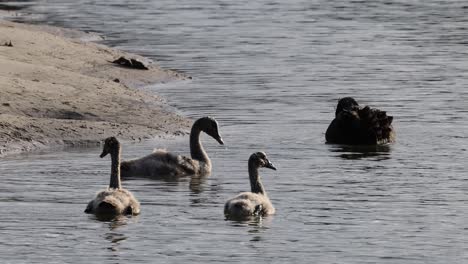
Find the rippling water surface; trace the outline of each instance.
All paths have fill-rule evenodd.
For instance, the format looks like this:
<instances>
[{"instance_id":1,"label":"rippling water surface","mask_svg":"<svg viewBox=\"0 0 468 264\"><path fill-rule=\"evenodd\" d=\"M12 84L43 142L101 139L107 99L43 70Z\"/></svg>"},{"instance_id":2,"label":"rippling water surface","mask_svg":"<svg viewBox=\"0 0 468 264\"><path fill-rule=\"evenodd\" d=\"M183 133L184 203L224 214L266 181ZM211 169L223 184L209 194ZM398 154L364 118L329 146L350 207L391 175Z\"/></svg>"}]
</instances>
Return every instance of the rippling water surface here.
<instances>
[{"instance_id":1,"label":"rippling water surface","mask_svg":"<svg viewBox=\"0 0 468 264\"><path fill-rule=\"evenodd\" d=\"M195 118L209 114L219 119L226 148L205 135L203 139L214 164L214 173L210 178L170 182L139 179L123 182L142 202L142 214L138 217L112 222L99 222L83 213L86 204L98 190L107 184L110 160L98 158L99 148L61 150L13 156L0 160L0 205L3 215L0 219L0 250L3 261L33 263L157 263L205 262L282 263L462 263L468 262L468 184L466 170L467 158L468 104L468 4L464 1L274 1L270 0L244 1L185 0L179 1L94 1L79 0L75 1L36 1L26 10L33 12L35 21L103 33L106 38L104 43L153 58L164 67L183 70L194 77L193 81L156 85L148 88L163 95L185 115ZM398 141L391 146L370 150L356 150L324 143L324 132L333 117L337 98L353 95L359 102L386 110L393 115ZM241 191L249 190L246 165L249 154L264 149L278 167L278 171L262 170L264 184L277 211L276 215L257 221L242 223L225 220L222 211L224 201ZM164 147L188 155L188 138L179 138L136 144L124 144L124 158L135 157L150 152L153 147Z\"/></svg>"}]
</instances>

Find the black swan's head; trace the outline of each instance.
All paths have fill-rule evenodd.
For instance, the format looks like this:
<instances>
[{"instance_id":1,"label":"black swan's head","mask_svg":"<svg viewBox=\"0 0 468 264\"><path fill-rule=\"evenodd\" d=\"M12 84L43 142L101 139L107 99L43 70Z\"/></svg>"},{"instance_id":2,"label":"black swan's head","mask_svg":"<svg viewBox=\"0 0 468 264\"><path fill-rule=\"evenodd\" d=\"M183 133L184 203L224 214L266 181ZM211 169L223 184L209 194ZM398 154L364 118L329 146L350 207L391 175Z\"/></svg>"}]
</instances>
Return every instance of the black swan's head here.
<instances>
[{"instance_id":1,"label":"black swan's head","mask_svg":"<svg viewBox=\"0 0 468 264\"><path fill-rule=\"evenodd\" d=\"M336 116L340 113L345 111L346 112L350 112L359 110L359 105L355 100L354 98L350 97L344 97L346 98L341 98L338 103L336 110Z\"/></svg>"},{"instance_id":2,"label":"black swan's head","mask_svg":"<svg viewBox=\"0 0 468 264\"><path fill-rule=\"evenodd\" d=\"M219 133L218 124L216 120L214 118L210 117L203 117L197 120L196 120L193 126L197 128L206 133L218 141L219 144L224 145L222 138Z\"/></svg>"},{"instance_id":3,"label":"black swan's head","mask_svg":"<svg viewBox=\"0 0 468 264\"><path fill-rule=\"evenodd\" d=\"M107 154L111 153L117 149L119 149L120 145L119 141L114 137L109 137L104 140L104 143L103 150L100 156L102 158L106 156Z\"/></svg>"},{"instance_id":4,"label":"black swan's head","mask_svg":"<svg viewBox=\"0 0 468 264\"><path fill-rule=\"evenodd\" d=\"M262 167L269 168L275 170L276 170L276 168L268 159L266 153L262 152L258 152L254 153L250 156L249 163L253 162L257 167Z\"/></svg>"}]
</instances>

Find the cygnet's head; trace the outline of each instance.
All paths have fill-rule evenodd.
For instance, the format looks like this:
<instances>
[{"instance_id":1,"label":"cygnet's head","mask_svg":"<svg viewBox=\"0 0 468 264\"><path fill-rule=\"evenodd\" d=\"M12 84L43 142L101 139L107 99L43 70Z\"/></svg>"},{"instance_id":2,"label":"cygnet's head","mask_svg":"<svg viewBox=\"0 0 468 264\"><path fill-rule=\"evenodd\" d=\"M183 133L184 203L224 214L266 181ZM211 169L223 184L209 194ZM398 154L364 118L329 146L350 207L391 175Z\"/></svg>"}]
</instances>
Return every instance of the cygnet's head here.
<instances>
[{"instance_id":1,"label":"cygnet's head","mask_svg":"<svg viewBox=\"0 0 468 264\"><path fill-rule=\"evenodd\" d=\"M120 146L120 144L118 140L114 137L109 137L104 140L104 143L103 150L100 156L102 158L106 156L108 154L112 152L112 150L118 149Z\"/></svg>"},{"instance_id":2,"label":"cygnet's head","mask_svg":"<svg viewBox=\"0 0 468 264\"><path fill-rule=\"evenodd\" d=\"M194 126L198 127L199 129L212 137L216 140L217 140L219 144L224 145L222 138L219 133L217 121L214 118L210 117L203 117L194 122Z\"/></svg>"},{"instance_id":3,"label":"cygnet's head","mask_svg":"<svg viewBox=\"0 0 468 264\"><path fill-rule=\"evenodd\" d=\"M255 153L254 153L250 156L249 163L252 162L258 167L263 167L268 168L274 170L276 170L276 167L269 161L265 152L257 152Z\"/></svg>"},{"instance_id":4,"label":"cygnet's head","mask_svg":"<svg viewBox=\"0 0 468 264\"><path fill-rule=\"evenodd\" d=\"M355 99L351 97L346 97L339 100L336 110L336 115L337 115L342 112L350 112L359 110L359 106Z\"/></svg>"}]
</instances>

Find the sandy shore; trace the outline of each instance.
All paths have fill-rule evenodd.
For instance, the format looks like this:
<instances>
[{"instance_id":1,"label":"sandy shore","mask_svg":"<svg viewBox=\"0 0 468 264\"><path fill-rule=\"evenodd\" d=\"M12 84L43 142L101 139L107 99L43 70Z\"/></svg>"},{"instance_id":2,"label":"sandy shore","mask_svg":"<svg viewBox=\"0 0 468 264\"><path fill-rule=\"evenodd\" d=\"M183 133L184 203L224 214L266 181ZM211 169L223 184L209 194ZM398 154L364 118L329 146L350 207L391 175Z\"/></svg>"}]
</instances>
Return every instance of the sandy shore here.
<instances>
[{"instance_id":1,"label":"sandy shore","mask_svg":"<svg viewBox=\"0 0 468 264\"><path fill-rule=\"evenodd\" d=\"M128 69L109 62L122 56L144 60L144 58L90 42L84 42L79 40L88 36L84 33L51 27L37 26L0 21L0 156L61 144L73 145L96 144L106 137L115 136L124 140L137 140L167 135L175 135L187 133L190 124L189 120L170 111L162 98L135 88L147 84L181 80L190 78L174 71L164 70L154 64L150 64L149 70ZM5 45L11 42L12 46Z\"/></svg>"}]
</instances>

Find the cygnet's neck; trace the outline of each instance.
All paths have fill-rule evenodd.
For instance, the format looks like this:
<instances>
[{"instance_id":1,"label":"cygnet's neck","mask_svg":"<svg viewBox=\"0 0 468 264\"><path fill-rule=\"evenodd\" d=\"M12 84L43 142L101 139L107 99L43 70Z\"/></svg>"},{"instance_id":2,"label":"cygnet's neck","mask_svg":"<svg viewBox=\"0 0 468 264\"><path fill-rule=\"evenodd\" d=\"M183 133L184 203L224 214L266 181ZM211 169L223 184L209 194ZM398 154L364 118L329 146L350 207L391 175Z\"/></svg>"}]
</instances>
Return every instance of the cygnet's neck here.
<instances>
[{"instance_id":1,"label":"cygnet's neck","mask_svg":"<svg viewBox=\"0 0 468 264\"><path fill-rule=\"evenodd\" d=\"M211 166L211 162L201 143L200 138L201 129L196 125L194 125L191 130L190 137L190 147L191 155L192 159L199 160L197 161L203 162L210 166Z\"/></svg>"},{"instance_id":2,"label":"cygnet's neck","mask_svg":"<svg viewBox=\"0 0 468 264\"><path fill-rule=\"evenodd\" d=\"M111 174L109 188L120 189L121 189L120 168L120 154L121 150L120 146L113 148L110 153L111 159Z\"/></svg>"},{"instance_id":3,"label":"cygnet's neck","mask_svg":"<svg viewBox=\"0 0 468 264\"><path fill-rule=\"evenodd\" d=\"M251 187L251 192L261 194L266 196L266 192L260 180L260 177L258 171L259 167L257 163L253 160L249 160L248 167L250 181Z\"/></svg>"}]
</instances>

